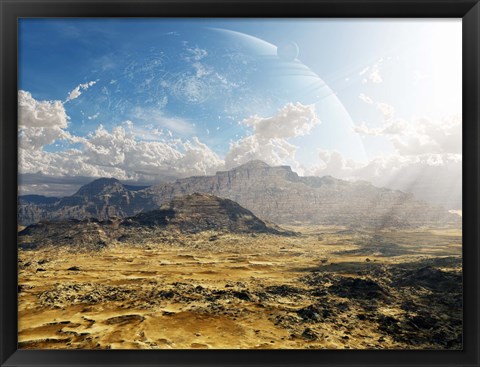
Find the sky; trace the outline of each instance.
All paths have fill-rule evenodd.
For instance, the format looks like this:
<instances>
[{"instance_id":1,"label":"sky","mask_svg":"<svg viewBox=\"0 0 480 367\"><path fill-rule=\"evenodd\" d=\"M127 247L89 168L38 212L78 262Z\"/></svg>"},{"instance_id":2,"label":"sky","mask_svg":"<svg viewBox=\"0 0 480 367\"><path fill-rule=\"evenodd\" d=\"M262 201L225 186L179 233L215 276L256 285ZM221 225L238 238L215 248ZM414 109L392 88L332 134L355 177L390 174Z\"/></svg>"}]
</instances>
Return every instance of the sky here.
<instances>
[{"instance_id":1,"label":"sky","mask_svg":"<svg viewBox=\"0 0 480 367\"><path fill-rule=\"evenodd\" d=\"M462 120L461 19L401 19L396 20L346 19L45 19L19 19L19 193L61 196L73 194L81 185L99 177L115 177L126 183L144 185L194 175L210 175L259 158L271 165L289 165L300 175L332 176L349 180L366 180L377 186L411 192L421 199L453 209L461 209L461 143Z\"/></svg>"}]
</instances>

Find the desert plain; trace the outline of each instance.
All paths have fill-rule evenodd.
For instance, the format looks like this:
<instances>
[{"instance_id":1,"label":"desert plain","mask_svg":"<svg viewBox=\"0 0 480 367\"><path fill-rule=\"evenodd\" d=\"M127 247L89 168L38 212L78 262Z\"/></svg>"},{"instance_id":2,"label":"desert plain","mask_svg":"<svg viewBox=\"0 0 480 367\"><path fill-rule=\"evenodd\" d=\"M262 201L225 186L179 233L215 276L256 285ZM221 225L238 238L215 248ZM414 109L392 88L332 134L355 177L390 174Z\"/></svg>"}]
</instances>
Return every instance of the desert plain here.
<instances>
[{"instance_id":1,"label":"desert plain","mask_svg":"<svg viewBox=\"0 0 480 367\"><path fill-rule=\"evenodd\" d=\"M312 349L462 349L462 239L460 229L432 228L369 230L332 226L285 226L293 235L279 235L268 233L228 233L209 231L191 234L165 230L154 239L138 237L92 249L87 246L44 246L37 248L19 247L19 348L26 349Z\"/></svg>"}]
</instances>

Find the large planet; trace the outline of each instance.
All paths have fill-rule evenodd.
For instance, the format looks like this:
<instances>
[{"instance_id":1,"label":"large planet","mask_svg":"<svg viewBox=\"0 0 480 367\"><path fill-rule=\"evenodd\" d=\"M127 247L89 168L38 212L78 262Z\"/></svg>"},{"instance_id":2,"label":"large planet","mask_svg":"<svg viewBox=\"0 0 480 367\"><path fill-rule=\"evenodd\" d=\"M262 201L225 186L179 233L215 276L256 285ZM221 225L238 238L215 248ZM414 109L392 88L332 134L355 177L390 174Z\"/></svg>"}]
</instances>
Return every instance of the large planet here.
<instances>
[{"instance_id":1,"label":"large planet","mask_svg":"<svg viewBox=\"0 0 480 367\"><path fill-rule=\"evenodd\" d=\"M353 130L352 119L342 103L321 77L299 59L299 50L297 45L292 41L276 45L250 35L226 29L206 28L200 32L182 33L173 32L159 35L158 42L147 48L140 46L132 52L119 50L112 65L92 70L90 80L97 80L97 84L81 97L71 102L77 104L84 119L103 111L98 120L108 128L127 120L139 122L148 127L154 126L159 110L168 129L168 117L182 118L194 124L197 134L202 141L208 140L208 145L220 156L225 156L231 141L237 140L248 133L248 127L238 123L252 115L264 117L272 116L287 103L299 103L313 105L321 122L312 129L310 134L293 138L292 143L297 146L296 159L306 167L318 163L318 150L335 150L347 157L359 161L367 159L361 139ZM181 138L189 138L193 132L187 128L175 130L173 125L171 133ZM86 133L79 124L75 132L80 134ZM129 91L129 97L125 99L125 90Z\"/></svg>"}]
</instances>

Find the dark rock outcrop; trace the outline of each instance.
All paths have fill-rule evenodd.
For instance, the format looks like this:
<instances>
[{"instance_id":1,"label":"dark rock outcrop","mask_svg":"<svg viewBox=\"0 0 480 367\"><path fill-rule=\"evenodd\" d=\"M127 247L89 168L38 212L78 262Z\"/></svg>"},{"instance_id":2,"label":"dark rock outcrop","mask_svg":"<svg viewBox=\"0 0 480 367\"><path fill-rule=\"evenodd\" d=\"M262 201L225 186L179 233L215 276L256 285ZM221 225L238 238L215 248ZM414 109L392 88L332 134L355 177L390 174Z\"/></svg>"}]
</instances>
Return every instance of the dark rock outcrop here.
<instances>
[{"instance_id":1,"label":"dark rock outcrop","mask_svg":"<svg viewBox=\"0 0 480 367\"><path fill-rule=\"evenodd\" d=\"M228 199L223 199L207 194L194 194L176 198L159 209L139 214L123 219L99 221L94 218L80 220L72 219L65 221L42 222L28 226L19 233L19 247L23 249L34 248L46 245L61 246L80 246L83 250L100 249L115 241L137 243L147 240L158 241L162 236L176 231L185 234L192 234L207 231L214 231L218 233L266 233L280 235L294 235L293 232L283 230L279 227L261 220L248 210Z\"/></svg>"},{"instance_id":2,"label":"dark rock outcrop","mask_svg":"<svg viewBox=\"0 0 480 367\"><path fill-rule=\"evenodd\" d=\"M257 217L250 211L231 200L221 198L208 194L195 193L190 195L175 198L170 203L163 205L160 209L138 214L122 221L120 225L124 227L149 227L164 226L174 227L185 233L194 233L208 230L223 231L237 233L281 233L273 225L269 225Z\"/></svg>"}]
</instances>

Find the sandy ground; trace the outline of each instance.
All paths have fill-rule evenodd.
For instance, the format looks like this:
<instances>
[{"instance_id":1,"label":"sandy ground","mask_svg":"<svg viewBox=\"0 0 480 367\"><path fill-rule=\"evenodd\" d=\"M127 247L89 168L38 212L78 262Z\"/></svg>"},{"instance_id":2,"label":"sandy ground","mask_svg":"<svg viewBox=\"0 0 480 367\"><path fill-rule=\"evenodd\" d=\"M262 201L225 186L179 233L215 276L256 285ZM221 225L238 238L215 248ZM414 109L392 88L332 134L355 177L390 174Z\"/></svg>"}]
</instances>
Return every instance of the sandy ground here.
<instances>
[{"instance_id":1,"label":"sandy ground","mask_svg":"<svg viewBox=\"0 0 480 367\"><path fill-rule=\"evenodd\" d=\"M263 349L345 348L360 349L456 349L461 348L461 253L461 232L449 229L432 229L375 232L355 231L332 227L291 227L302 235L293 237L207 233L179 237L175 243L113 244L99 251L79 252L78 248L50 247L33 250L19 250L19 347L30 349L56 348L69 349L190 349L194 348ZM438 288L435 284L446 284L445 288Z\"/></svg>"}]
</instances>

